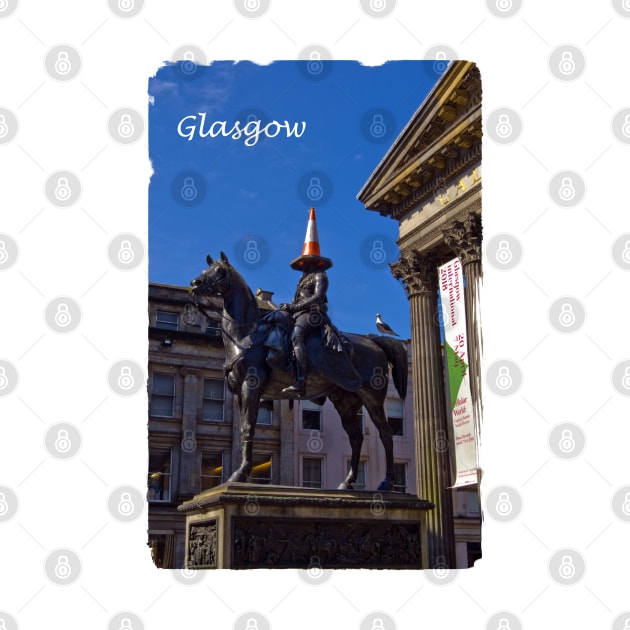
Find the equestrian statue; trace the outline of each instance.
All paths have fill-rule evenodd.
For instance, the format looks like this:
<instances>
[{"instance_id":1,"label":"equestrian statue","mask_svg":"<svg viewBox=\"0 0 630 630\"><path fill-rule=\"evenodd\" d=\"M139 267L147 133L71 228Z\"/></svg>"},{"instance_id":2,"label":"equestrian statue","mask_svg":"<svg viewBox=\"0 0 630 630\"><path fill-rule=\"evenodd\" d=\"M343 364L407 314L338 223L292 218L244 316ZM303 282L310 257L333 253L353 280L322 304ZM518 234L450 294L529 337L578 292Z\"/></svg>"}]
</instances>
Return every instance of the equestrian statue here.
<instances>
[{"instance_id":1,"label":"equestrian statue","mask_svg":"<svg viewBox=\"0 0 630 630\"><path fill-rule=\"evenodd\" d=\"M257 301L248 285L222 252L216 261L207 255L207 267L191 284L191 294L196 305L203 310L203 296L219 296L223 297L222 333L226 356L224 372L228 388L235 397L240 417L242 462L229 478L230 482L246 482L252 469L252 450L256 421L261 400L294 399L312 400L320 404L330 399L341 417L342 424L349 437L352 452L349 472L338 489L351 489L357 478L363 435L358 412L364 405L378 431L386 454L386 476L377 488L381 491L391 491L394 482L393 432L384 410L390 365L395 387L400 397L405 398L407 386L407 352L402 342L385 336L340 333L327 315L328 268L332 266L332 260L321 256L314 211L311 207L302 255L291 262L291 267L302 272L293 301L261 317Z\"/></svg>"}]
</instances>

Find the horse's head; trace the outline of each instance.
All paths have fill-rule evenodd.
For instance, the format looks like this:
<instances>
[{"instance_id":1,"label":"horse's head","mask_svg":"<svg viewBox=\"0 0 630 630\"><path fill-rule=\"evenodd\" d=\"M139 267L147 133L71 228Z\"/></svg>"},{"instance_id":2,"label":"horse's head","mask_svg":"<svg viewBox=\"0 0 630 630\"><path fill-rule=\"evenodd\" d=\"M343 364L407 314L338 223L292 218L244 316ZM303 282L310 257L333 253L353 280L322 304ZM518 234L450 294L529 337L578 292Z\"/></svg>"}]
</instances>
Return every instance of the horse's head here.
<instances>
[{"instance_id":1,"label":"horse's head","mask_svg":"<svg viewBox=\"0 0 630 630\"><path fill-rule=\"evenodd\" d=\"M219 260L215 261L208 255L206 259L209 267L203 271L198 277L191 281L191 291L194 299L202 296L223 295L227 291L230 286L231 280L231 267L225 254L221 251Z\"/></svg>"}]
</instances>

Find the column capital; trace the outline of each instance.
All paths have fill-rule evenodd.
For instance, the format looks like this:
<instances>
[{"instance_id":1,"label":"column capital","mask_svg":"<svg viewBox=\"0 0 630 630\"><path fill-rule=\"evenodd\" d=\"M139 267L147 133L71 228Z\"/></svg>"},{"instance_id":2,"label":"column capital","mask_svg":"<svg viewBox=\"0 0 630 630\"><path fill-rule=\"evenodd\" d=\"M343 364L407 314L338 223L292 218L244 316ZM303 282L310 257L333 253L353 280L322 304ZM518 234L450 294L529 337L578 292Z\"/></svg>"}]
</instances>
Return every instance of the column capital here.
<instances>
[{"instance_id":1,"label":"column capital","mask_svg":"<svg viewBox=\"0 0 630 630\"><path fill-rule=\"evenodd\" d=\"M482 228L480 215L473 213L468 213L465 217L457 219L444 229L442 233L446 243L460 260L463 266L473 262L479 262L481 258Z\"/></svg>"},{"instance_id":2,"label":"column capital","mask_svg":"<svg viewBox=\"0 0 630 630\"><path fill-rule=\"evenodd\" d=\"M401 252L401 257L396 263L390 263L391 272L394 278L401 280L404 288L407 294L408 298L419 293L435 293L437 288L437 267L439 263L437 257L432 254L421 254L415 250L411 250L406 252Z\"/></svg>"}]
</instances>

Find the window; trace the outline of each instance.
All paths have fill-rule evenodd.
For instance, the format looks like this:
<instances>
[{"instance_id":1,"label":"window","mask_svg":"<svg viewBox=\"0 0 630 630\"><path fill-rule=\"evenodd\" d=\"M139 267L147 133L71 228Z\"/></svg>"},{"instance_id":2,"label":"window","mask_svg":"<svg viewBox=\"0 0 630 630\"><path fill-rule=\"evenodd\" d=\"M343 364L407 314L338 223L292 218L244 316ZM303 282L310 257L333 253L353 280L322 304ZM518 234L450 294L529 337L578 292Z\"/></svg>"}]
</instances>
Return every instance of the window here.
<instances>
[{"instance_id":1,"label":"window","mask_svg":"<svg viewBox=\"0 0 630 630\"><path fill-rule=\"evenodd\" d=\"M162 417L173 417L174 413L175 383L175 375L171 374L153 373L152 378L152 386L150 406L150 415Z\"/></svg>"},{"instance_id":2,"label":"window","mask_svg":"<svg viewBox=\"0 0 630 630\"><path fill-rule=\"evenodd\" d=\"M322 460L319 458L304 457L302 461L302 486L309 488L322 488Z\"/></svg>"},{"instance_id":3,"label":"window","mask_svg":"<svg viewBox=\"0 0 630 630\"><path fill-rule=\"evenodd\" d=\"M302 401L302 429L310 431L314 430L317 431L322 431L321 414L322 405L317 405L309 401Z\"/></svg>"},{"instance_id":4,"label":"window","mask_svg":"<svg viewBox=\"0 0 630 630\"><path fill-rule=\"evenodd\" d=\"M217 320L209 319L206 329L206 334L212 336L222 336L222 329L221 322Z\"/></svg>"},{"instance_id":5,"label":"window","mask_svg":"<svg viewBox=\"0 0 630 630\"><path fill-rule=\"evenodd\" d=\"M272 458L270 454L264 455L260 455L254 454L252 458L252 469L250 478L252 483L265 484L270 484L272 477Z\"/></svg>"},{"instance_id":6,"label":"window","mask_svg":"<svg viewBox=\"0 0 630 630\"><path fill-rule=\"evenodd\" d=\"M394 463L394 476L393 491L398 492L407 492L407 463Z\"/></svg>"},{"instance_id":7,"label":"window","mask_svg":"<svg viewBox=\"0 0 630 630\"><path fill-rule=\"evenodd\" d=\"M269 426L272 424L273 402L271 401L263 401L260 405L258 414L257 419L257 425L265 425Z\"/></svg>"},{"instance_id":8,"label":"window","mask_svg":"<svg viewBox=\"0 0 630 630\"><path fill-rule=\"evenodd\" d=\"M204 379L203 403L202 416L203 420L224 421L224 379Z\"/></svg>"},{"instance_id":9,"label":"window","mask_svg":"<svg viewBox=\"0 0 630 630\"><path fill-rule=\"evenodd\" d=\"M201 481L200 490L203 491L217 486L222 483L223 465L223 454L220 452L203 452L201 462Z\"/></svg>"},{"instance_id":10,"label":"window","mask_svg":"<svg viewBox=\"0 0 630 630\"><path fill-rule=\"evenodd\" d=\"M460 492L462 500L461 504L462 506L462 512L469 517L480 517L480 506L479 497L476 489L470 490L462 490Z\"/></svg>"},{"instance_id":11,"label":"window","mask_svg":"<svg viewBox=\"0 0 630 630\"><path fill-rule=\"evenodd\" d=\"M403 401L399 399L387 399L386 404L386 413L389 423L393 430L393 435L398 436L404 436L404 424L403 405Z\"/></svg>"},{"instance_id":12,"label":"window","mask_svg":"<svg viewBox=\"0 0 630 630\"><path fill-rule=\"evenodd\" d=\"M179 317L178 313L169 312L165 311L157 311L156 318L156 327L158 328L176 331L178 330Z\"/></svg>"},{"instance_id":13,"label":"window","mask_svg":"<svg viewBox=\"0 0 630 630\"><path fill-rule=\"evenodd\" d=\"M149 454L148 487L147 499L151 502L166 502L170 501L171 490L170 486L171 482L171 455L170 450L151 450Z\"/></svg>"},{"instance_id":14,"label":"window","mask_svg":"<svg viewBox=\"0 0 630 630\"><path fill-rule=\"evenodd\" d=\"M366 487L366 461L360 459L357 472L357 479L353 484L354 490L364 490ZM347 464L346 471L348 473L350 469L350 460L347 460Z\"/></svg>"}]
</instances>

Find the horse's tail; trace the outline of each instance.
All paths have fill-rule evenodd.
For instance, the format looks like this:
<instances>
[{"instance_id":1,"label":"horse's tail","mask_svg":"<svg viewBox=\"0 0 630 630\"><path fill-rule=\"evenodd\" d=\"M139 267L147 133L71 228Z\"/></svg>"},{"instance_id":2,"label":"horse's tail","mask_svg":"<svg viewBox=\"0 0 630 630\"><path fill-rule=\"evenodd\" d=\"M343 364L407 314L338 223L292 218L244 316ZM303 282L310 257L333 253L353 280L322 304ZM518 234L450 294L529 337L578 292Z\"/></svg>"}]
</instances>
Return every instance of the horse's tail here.
<instances>
[{"instance_id":1,"label":"horse's tail","mask_svg":"<svg viewBox=\"0 0 630 630\"><path fill-rule=\"evenodd\" d=\"M369 336L385 353L388 361L392 367L392 374L395 387L401 399L405 399L407 390L408 370L408 361L407 352L404 344L400 341L384 336Z\"/></svg>"}]
</instances>

